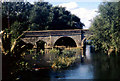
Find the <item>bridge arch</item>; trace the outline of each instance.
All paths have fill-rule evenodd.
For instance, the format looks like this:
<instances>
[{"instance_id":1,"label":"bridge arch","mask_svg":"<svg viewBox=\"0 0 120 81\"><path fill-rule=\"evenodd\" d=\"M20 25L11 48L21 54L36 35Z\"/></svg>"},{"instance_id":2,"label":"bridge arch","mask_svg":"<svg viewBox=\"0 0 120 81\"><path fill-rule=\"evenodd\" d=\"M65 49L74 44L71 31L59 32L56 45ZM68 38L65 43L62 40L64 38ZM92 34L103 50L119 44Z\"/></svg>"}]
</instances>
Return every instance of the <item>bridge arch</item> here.
<instances>
[{"instance_id":1,"label":"bridge arch","mask_svg":"<svg viewBox=\"0 0 120 81\"><path fill-rule=\"evenodd\" d=\"M83 47L85 42L87 41L85 40L89 40L92 36L92 35L88 36L85 36L82 41L81 44L82 48Z\"/></svg>"},{"instance_id":2,"label":"bridge arch","mask_svg":"<svg viewBox=\"0 0 120 81\"><path fill-rule=\"evenodd\" d=\"M76 42L73 38L66 36L62 37L60 37L57 39L56 40L54 43L54 46L59 46L72 47L77 47L77 43Z\"/></svg>"}]
</instances>

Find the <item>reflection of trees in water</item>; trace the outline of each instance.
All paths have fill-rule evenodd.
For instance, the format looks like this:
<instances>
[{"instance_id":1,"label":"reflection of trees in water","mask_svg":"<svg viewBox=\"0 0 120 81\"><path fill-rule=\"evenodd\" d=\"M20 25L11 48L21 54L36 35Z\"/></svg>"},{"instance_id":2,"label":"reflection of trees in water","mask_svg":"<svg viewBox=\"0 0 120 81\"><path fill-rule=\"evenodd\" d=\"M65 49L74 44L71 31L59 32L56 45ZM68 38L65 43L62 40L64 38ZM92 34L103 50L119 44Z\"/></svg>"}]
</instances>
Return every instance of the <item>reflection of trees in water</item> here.
<instances>
[{"instance_id":1,"label":"reflection of trees in water","mask_svg":"<svg viewBox=\"0 0 120 81\"><path fill-rule=\"evenodd\" d=\"M115 56L117 55L111 55L110 57L108 56L103 53L99 54L101 53L97 54L94 54L93 57L93 62L95 70L94 69L95 74L95 78L104 79L119 79L120 75L120 56L119 55Z\"/></svg>"}]
</instances>

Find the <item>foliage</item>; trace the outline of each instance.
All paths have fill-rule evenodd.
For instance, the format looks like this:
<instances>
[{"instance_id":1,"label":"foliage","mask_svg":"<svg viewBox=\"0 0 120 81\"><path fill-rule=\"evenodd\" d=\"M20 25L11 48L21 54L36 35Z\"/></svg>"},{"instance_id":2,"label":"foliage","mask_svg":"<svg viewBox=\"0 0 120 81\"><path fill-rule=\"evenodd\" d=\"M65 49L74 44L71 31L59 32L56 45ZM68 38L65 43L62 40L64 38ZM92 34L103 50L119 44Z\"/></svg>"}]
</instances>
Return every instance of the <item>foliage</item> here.
<instances>
[{"instance_id":1,"label":"foliage","mask_svg":"<svg viewBox=\"0 0 120 81\"><path fill-rule=\"evenodd\" d=\"M75 57L76 52L73 50L63 50L62 53L58 52L57 51L58 55L57 53L57 58L54 58L52 61L52 66L50 66L54 69L60 69L68 67L72 64L74 63L77 58L78 57ZM53 58L53 57L52 56L52 58Z\"/></svg>"},{"instance_id":2,"label":"foliage","mask_svg":"<svg viewBox=\"0 0 120 81\"><path fill-rule=\"evenodd\" d=\"M76 52L72 50L63 50L62 52L64 56L65 58L65 56L70 57L72 57Z\"/></svg>"},{"instance_id":3,"label":"foliage","mask_svg":"<svg viewBox=\"0 0 120 81\"><path fill-rule=\"evenodd\" d=\"M59 57L60 53L60 50L58 50L54 48L50 50L49 49L50 59L51 60L53 60Z\"/></svg>"},{"instance_id":4,"label":"foliage","mask_svg":"<svg viewBox=\"0 0 120 81\"><path fill-rule=\"evenodd\" d=\"M21 42L20 37L22 37L24 33L22 32L29 29L28 28L29 24L28 19L30 8L33 6L29 3L19 2L3 2L2 5L2 28L3 32L2 39L3 43L2 44L2 50L4 54L13 54L11 55L15 54L14 55L18 54L20 57L21 52L22 54L24 50L25 51L28 46L29 48L29 44L27 47L27 43L26 45L22 40Z\"/></svg>"},{"instance_id":5,"label":"foliage","mask_svg":"<svg viewBox=\"0 0 120 81\"><path fill-rule=\"evenodd\" d=\"M50 28L48 29L74 29L78 28L83 29L81 28L85 25L82 23L81 24L80 18L79 18L76 16L72 14L64 8L63 7L59 7L55 6L57 7L52 7L53 17L52 22L50 24Z\"/></svg>"},{"instance_id":6,"label":"foliage","mask_svg":"<svg viewBox=\"0 0 120 81\"><path fill-rule=\"evenodd\" d=\"M107 53L109 54L114 51L117 52L119 52L120 48L120 22L119 24L120 18L120 14L117 12L120 12L120 6L119 8L120 2L105 2L103 3L99 6L99 14L94 20L90 29L93 34L92 39L94 41L92 41L95 46L95 48L98 52L98 50L102 50Z\"/></svg>"},{"instance_id":7,"label":"foliage","mask_svg":"<svg viewBox=\"0 0 120 81\"><path fill-rule=\"evenodd\" d=\"M38 30L55 29L65 29L78 28L82 28L84 25L77 16L73 15L68 11L61 7L54 7L50 4L47 2L37 2L33 4L32 4L28 2L3 2L2 5L2 29L4 32L2 37L3 43L3 50L1 50L5 52L2 52L6 54L11 51L11 53L15 53L14 49L15 50L21 49L22 46L22 49L25 45L26 47L25 43L21 42L20 37L22 37L24 35L23 31L34 30ZM20 48L16 49L16 47L17 46ZM19 43L21 45L16 45ZM7 46L5 45L8 44Z\"/></svg>"},{"instance_id":8,"label":"foliage","mask_svg":"<svg viewBox=\"0 0 120 81\"><path fill-rule=\"evenodd\" d=\"M29 25L28 19L29 17L30 11L33 5L31 5L28 1L27 3L21 2L3 2L2 5L2 29L4 30L6 28L10 28L11 25L15 22L19 22L23 24L22 28L23 26L23 29L26 29Z\"/></svg>"},{"instance_id":9,"label":"foliage","mask_svg":"<svg viewBox=\"0 0 120 81\"><path fill-rule=\"evenodd\" d=\"M47 29L51 30L51 29L53 30L58 29L56 30L61 29L69 29L78 28L83 29L81 28L85 25L82 23L81 23L80 19L76 16L71 14L69 11L65 10L65 8L61 7L54 7L50 4L47 2L38 2L34 4L34 6L31 11L30 15L29 20L31 24L31 26L30 24L31 30L47 30Z\"/></svg>"},{"instance_id":10,"label":"foliage","mask_svg":"<svg viewBox=\"0 0 120 81\"><path fill-rule=\"evenodd\" d=\"M59 55L60 51L56 49L51 49L49 52L49 54L52 54Z\"/></svg>"},{"instance_id":11,"label":"foliage","mask_svg":"<svg viewBox=\"0 0 120 81\"><path fill-rule=\"evenodd\" d=\"M55 29L64 29L77 28L81 28L84 26L81 22L79 18L75 16L72 17L71 13L66 10L65 11L65 8L56 7L60 9L57 9L47 2L39 2L32 4L28 2L2 2L2 37L2 47L3 59L4 63L3 67L5 67L4 70L5 71L10 67L15 66L16 62L20 60L24 55L25 51L29 49L32 49L33 46L31 44L27 44L20 39L20 38L24 36L24 32L23 31L35 30L39 31L37 30ZM19 63L22 65L21 67L29 65L25 62L26 61L22 62L20 61ZM57 14L59 10L61 14L57 15ZM58 18L59 20L58 22L56 19L54 18ZM67 20L68 18L69 20L69 21ZM59 23L58 25L57 22ZM7 76L6 74L6 76L5 79ZM61 24L63 25L60 25Z\"/></svg>"},{"instance_id":12,"label":"foliage","mask_svg":"<svg viewBox=\"0 0 120 81\"><path fill-rule=\"evenodd\" d=\"M36 3L35 3L33 8L32 9L30 13L30 17L29 20L32 24L31 25L31 29L34 30L43 30L48 29L50 22L52 22L53 15L52 11L51 7L52 9L52 5L47 2L38 2Z\"/></svg>"},{"instance_id":13,"label":"foliage","mask_svg":"<svg viewBox=\"0 0 120 81\"><path fill-rule=\"evenodd\" d=\"M53 62L52 67L52 68L56 69L60 69L68 67L75 62L76 58L77 57L68 57L70 58L66 57L61 57L63 56L59 57Z\"/></svg>"}]
</instances>

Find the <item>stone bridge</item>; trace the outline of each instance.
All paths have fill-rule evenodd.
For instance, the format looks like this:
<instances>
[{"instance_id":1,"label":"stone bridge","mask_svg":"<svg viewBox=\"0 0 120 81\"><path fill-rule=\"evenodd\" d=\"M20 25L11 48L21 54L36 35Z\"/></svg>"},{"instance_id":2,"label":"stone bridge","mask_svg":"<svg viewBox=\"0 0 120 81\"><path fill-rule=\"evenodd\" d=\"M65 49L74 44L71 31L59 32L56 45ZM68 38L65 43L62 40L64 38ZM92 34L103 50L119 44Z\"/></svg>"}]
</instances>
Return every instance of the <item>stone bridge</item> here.
<instances>
[{"instance_id":1,"label":"stone bridge","mask_svg":"<svg viewBox=\"0 0 120 81\"><path fill-rule=\"evenodd\" d=\"M43 41L44 43L44 48L52 48L52 47L61 45L65 46L69 45L68 46L70 45L70 47L81 47L82 41L83 40L85 36L84 36L86 32L88 33L89 31L88 30L80 29L72 29L68 30L49 30L35 31L24 31L25 35L23 38L21 38L24 42L29 43L33 45L35 46L33 47L37 47L37 42L39 41Z\"/></svg>"}]
</instances>

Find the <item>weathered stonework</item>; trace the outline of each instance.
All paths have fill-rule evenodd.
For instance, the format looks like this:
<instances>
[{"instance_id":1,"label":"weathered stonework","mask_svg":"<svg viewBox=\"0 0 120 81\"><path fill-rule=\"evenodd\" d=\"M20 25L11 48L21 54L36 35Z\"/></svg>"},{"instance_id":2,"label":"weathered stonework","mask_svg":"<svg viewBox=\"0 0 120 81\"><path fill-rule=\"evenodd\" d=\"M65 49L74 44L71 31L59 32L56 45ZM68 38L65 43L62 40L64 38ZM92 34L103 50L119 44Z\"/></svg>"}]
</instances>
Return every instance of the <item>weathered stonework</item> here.
<instances>
[{"instance_id":1,"label":"weathered stonework","mask_svg":"<svg viewBox=\"0 0 120 81\"><path fill-rule=\"evenodd\" d=\"M45 42L45 48L50 48L54 47L55 42L62 37L68 37L72 38L75 42L78 48L79 47L81 46L82 39L84 38L83 35L84 37L83 33L80 32L83 30L79 29L74 29L72 30L51 30L37 31L25 31L26 33L25 32L25 37L23 38L21 38L24 42L33 44L36 48L36 42L38 42L40 40Z\"/></svg>"}]
</instances>

